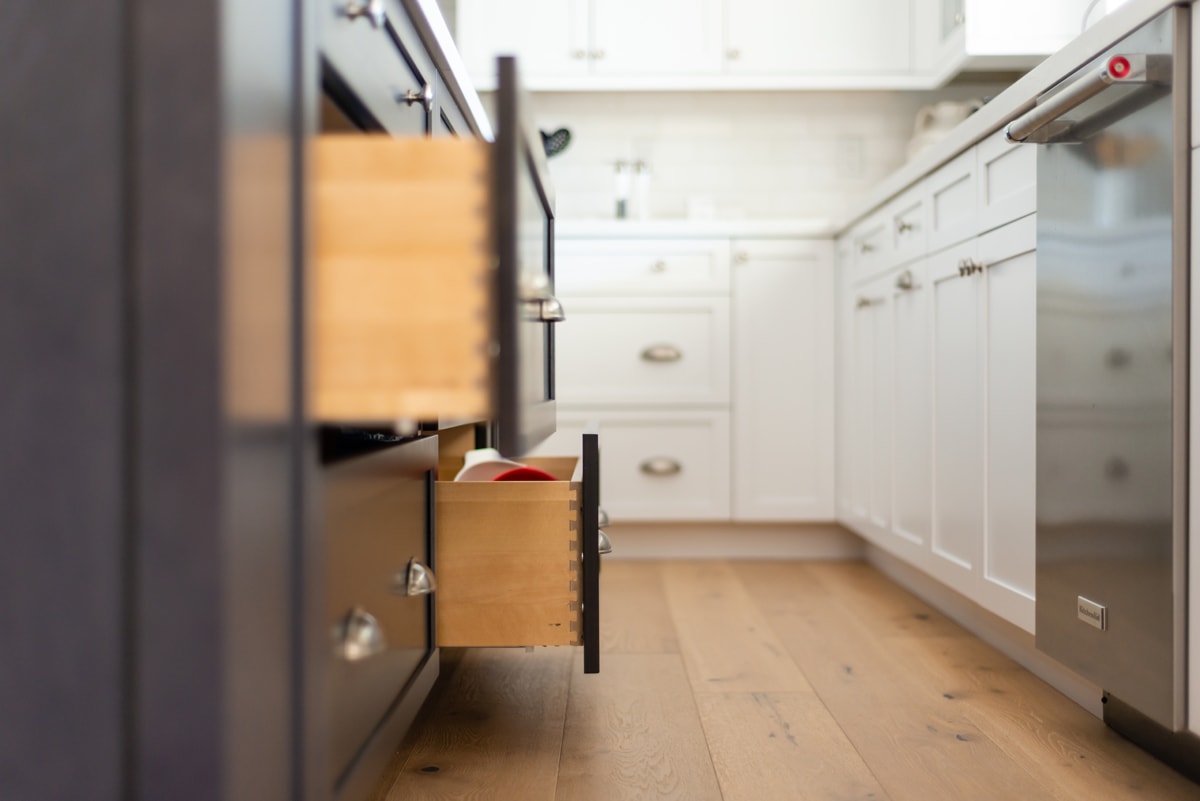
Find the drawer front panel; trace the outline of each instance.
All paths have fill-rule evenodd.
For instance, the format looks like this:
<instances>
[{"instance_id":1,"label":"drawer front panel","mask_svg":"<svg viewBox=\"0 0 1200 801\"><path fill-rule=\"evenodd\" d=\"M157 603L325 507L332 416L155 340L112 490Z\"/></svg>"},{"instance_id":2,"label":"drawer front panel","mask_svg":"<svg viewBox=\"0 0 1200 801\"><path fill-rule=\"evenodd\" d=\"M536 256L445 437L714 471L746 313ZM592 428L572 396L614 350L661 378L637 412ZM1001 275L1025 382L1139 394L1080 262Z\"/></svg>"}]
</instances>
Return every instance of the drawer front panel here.
<instances>
[{"instance_id":1,"label":"drawer front panel","mask_svg":"<svg viewBox=\"0 0 1200 801\"><path fill-rule=\"evenodd\" d=\"M713 298L690 301L680 299L601 301L578 300L567 304L567 321L557 329L556 376L559 402L599 402L620 406L650 403L724 404L729 402L729 300Z\"/></svg>"},{"instance_id":2,"label":"drawer front panel","mask_svg":"<svg viewBox=\"0 0 1200 801\"><path fill-rule=\"evenodd\" d=\"M926 214L926 204L917 191L910 191L896 200L889 208L891 261L888 266L893 267L921 256L925 254L927 229Z\"/></svg>"},{"instance_id":3,"label":"drawer front panel","mask_svg":"<svg viewBox=\"0 0 1200 801\"><path fill-rule=\"evenodd\" d=\"M601 504L615 523L639 520L728 520L730 515L730 458L729 415L725 412L586 412L577 410L560 414L559 431L538 449L538 453L572 455L578 452L579 433L592 426L599 431L601 458Z\"/></svg>"},{"instance_id":4,"label":"drawer front panel","mask_svg":"<svg viewBox=\"0 0 1200 801\"><path fill-rule=\"evenodd\" d=\"M559 239L556 245L556 287L560 295L639 296L724 294L728 292L730 280L730 248L728 240L583 240Z\"/></svg>"},{"instance_id":5,"label":"drawer front panel","mask_svg":"<svg viewBox=\"0 0 1200 801\"><path fill-rule=\"evenodd\" d=\"M582 580L580 561L580 528L581 484L566 481L535 481L527 482L438 482L437 497L439 582L437 605L438 646L458 647L580 645L580 607Z\"/></svg>"},{"instance_id":6,"label":"drawer front panel","mask_svg":"<svg viewBox=\"0 0 1200 801\"><path fill-rule=\"evenodd\" d=\"M884 214L878 214L858 226L851 234L852 257L854 261L854 278L856 282L865 280L889 268L892 264L892 255L889 217Z\"/></svg>"},{"instance_id":7,"label":"drawer front panel","mask_svg":"<svg viewBox=\"0 0 1200 801\"><path fill-rule=\"evenodd\" d=\"M949 162L924 181L928 189L928 204L930 209L928 246L931 251L968 239L978 232L976 173L975 166L976 153L973 148Z\"/></svg>"},{"instance_id":8,"label":"drawer front panel","mask_svg":"<svg viewBox=\"0 0 1200 801\"><path fill-rule=\"evenodd\" d=\"M324 475L327 564L327 622L334 633L354 610L370 615L382 636L385 647L381 652L351 661L335 651L328 668L331 775L338 776L347 767L413 673L430 651L430 596L400 596L391 589L396 575L404 576L410 558L429 564L429 473L436 458L436 444L431 440L405 445L328 467Z\"/></svg>"},{"instance_id":9,"label":"drawer front panel","mask_svg":"<svg viewBox=\"0 0 1200 801\"><path fill-rule=\"evenodd\" d=\"M344 14L345 3L324 4L320 12L320 48L326 67L323 79L325 88L352 117L358 116L356 110L360 104L373 118L374 123L393 135L422 135L432 131L432 104L425 101L426 92L433 92L436 80L434 67L409 20L402 15L389 15L377 22L364 15L353 19Z\"/></svg>"},{"instance_id":10,"label":"drawer front panel","mask_svg":"<svg viewBox=\"0 0 1200 801\"><path fill-rule=\"evenodd\" d=\"M979 231L987 231L995 228L1036 211L1036 146L1013 145L1005 140L1002 130L977 145L977 163L979 194L978 199Z\"/></svg>"}]
</instances>

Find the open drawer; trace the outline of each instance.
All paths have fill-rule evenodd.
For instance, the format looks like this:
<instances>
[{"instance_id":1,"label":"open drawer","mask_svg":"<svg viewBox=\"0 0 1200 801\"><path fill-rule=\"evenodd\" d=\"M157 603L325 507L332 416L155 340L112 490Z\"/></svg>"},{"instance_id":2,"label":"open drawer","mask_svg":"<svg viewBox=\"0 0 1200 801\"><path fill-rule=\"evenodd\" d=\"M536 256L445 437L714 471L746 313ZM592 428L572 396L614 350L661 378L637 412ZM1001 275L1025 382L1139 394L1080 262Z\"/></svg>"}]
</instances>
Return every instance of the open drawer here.
<instances>
[{"instance_id":1,"label":"open drawer","mask_svg":"<svg viewBox=\"0 0 1200 801\"><path fill-rule=\"evenodd\" d=\"M599 576L598 435L584 434L582 460L571 457L523 460L557 477L555 481L503 482L438 482L436 511L437 547L436 637L440 647L584 645L585 673L599 671ZM579 479L573 480L578 460L582 462Z\"/></svg>"}]
</instances>

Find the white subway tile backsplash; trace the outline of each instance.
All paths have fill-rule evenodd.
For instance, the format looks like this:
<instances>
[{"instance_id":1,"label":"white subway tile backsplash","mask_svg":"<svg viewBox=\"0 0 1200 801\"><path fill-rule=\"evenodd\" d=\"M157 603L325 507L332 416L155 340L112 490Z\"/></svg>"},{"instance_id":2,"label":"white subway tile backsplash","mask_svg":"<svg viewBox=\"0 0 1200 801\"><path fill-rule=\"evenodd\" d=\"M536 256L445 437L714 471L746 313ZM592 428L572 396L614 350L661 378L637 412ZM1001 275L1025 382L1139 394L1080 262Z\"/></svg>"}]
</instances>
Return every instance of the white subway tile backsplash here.
<instances>
[{"instance_id":1,"label":"white subway tile backsplash","mask_svg":"<svg viewBox=\"0 0 1200 801\"><path fill-rule=\"evenodd\" d=\"M540 93L534 96L537 124L546 131L565 126L573 132L570 146L549 162L557 193L560 219L612 218L615 213L614 162L644 160L650 167L649 209L652 218L683 218L690 209L712 209L716 216L759 218L804 217L838 218L849 212L878 182L903 165L917 109L939 99L960 99L997 94L1003 85L951 86L939 92L577 93Z\"/></svg>"}]
</instances>

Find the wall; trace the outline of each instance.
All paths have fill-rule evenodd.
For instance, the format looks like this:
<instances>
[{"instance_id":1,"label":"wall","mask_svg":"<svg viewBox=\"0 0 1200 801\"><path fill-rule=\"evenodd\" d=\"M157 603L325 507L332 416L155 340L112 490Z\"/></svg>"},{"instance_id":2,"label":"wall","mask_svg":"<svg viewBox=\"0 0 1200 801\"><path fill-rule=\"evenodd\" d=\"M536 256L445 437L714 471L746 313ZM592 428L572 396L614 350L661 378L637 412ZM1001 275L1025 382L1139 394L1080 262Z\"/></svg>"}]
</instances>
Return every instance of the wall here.
<instances>
[{"instance_id":1,"label":"wall","mask_svg":"<svg viewBox=\"0 0 1200 801\"><path fill-rule=\"evenodd\" d=\"M564 220L614 217L614 164L619 160L645 160L651 169L649 215L652 219L712 215L722 218L843 218L872 187L904 163L917 109L931 101L993 96L1005 87L1001 82L954 85L935 92L797 92L539 93L533 96L536 123L546 131L566 126L573 134L568 149L548 161L558 194L558 214Z\"/></svg>"}]
</instances>

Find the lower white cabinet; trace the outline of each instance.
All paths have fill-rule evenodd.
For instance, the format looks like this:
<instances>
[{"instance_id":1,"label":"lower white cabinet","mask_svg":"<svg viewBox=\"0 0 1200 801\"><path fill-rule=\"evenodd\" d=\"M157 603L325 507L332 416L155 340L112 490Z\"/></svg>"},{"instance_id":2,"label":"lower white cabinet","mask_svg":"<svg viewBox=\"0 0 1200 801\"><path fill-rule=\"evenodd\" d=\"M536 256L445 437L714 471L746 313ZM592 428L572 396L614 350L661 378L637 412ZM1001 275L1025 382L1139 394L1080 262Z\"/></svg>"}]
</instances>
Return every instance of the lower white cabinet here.
<instances>
[{"instance_id":1,"label":"lower white cabinet","mask_svg":"<svg viewBox=\"0 0 1200 801\"><path fill-rule=\"evenodd\" d=\"M833 377L832 250L830 242L796 241L736 241L732 293L733 415L733 518L741 521L831 520L834 516L833 432L834 392Z\"/></svg>"},{"instance_id":2,"label":"lower white cabinet","mask_svg":"<svg viewBox=\"0 0 1200 801\"><path fill-rule=\"evenodd\" d=\"M857 285L846 279L841 294L839 410L848 418L840 424L838 518L870 540L1019 627L1033 631L1035 554L1036 216L1028 215L987 233L913 261Z\"/></svg>"},{"instance_id":3,"label":"lower white cabinet","mask_svg":"<svg viewBox=\"0 0 1200 801\"><path fill-rule=\"evenodd\" d=\"M615 521L690 520L775 522L826 521L834 518L833 256L830 240L711 238L559 239L556 283L568 317L555 333L560 433L537 449L537 454L573 454L585 423L600 429L603 505Z\"/></svg>"}]
</instances>

